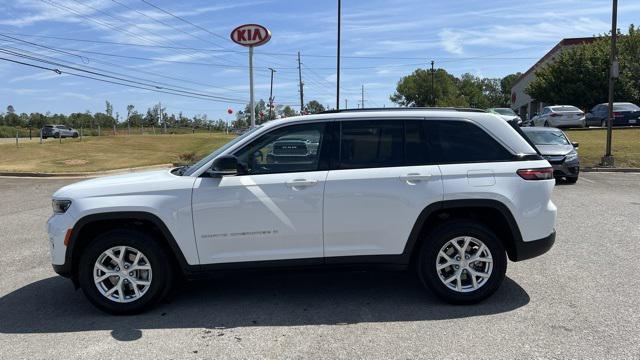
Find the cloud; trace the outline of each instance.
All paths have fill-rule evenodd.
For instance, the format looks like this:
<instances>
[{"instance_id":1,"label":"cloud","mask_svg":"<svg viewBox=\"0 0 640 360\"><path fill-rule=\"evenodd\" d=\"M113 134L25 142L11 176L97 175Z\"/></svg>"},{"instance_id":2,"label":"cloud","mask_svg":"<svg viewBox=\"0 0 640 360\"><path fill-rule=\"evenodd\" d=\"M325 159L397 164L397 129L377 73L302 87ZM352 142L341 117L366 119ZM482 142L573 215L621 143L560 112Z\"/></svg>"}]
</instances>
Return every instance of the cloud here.
<instances>
[{"instance_id":1,"label":"cloud","mask_svg":"<svg viewBox=\"0 0 640 360\"><path fill-rule=\"evenodd\" d=\"M464 52L462 44L462 38L463 38L462 34L454 32L448 29L444 29L439 34L440 38L440 42L445 51L457 55L462 55Z\"/></svg>"}]
</instances>

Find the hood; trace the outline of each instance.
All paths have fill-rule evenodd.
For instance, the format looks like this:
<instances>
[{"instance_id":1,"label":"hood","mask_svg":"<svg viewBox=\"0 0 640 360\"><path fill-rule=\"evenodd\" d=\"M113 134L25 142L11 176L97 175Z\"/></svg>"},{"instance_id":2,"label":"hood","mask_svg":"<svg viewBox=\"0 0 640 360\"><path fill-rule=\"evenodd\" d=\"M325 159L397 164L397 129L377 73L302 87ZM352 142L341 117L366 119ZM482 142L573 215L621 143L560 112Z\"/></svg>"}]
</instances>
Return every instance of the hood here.
<instances>
[{"instance_id":1,"label":"hood","mask_svg":"<svg viewBox=\"0 0 640 360\"><path fill-rule=\"evenodd\" d=\"M574 149L572 145L536 145L536 147L540 152L543 155L565 155L573 151Z\"/></svg>"},{"instance_id":2,"label":"hood","mask_svg":"<svg viewBox=\"0 0 640 360\"><path fill-rule=\"evenodd\" d=\"M142 193L162 189L171 188L170 184L180 177L172 174L169 169L158 170L123 174L122 175L108 176L86 180L71 184L61 188L53 194L53 198L76 198L135 193Z\"/></svg>"}]
</instances>

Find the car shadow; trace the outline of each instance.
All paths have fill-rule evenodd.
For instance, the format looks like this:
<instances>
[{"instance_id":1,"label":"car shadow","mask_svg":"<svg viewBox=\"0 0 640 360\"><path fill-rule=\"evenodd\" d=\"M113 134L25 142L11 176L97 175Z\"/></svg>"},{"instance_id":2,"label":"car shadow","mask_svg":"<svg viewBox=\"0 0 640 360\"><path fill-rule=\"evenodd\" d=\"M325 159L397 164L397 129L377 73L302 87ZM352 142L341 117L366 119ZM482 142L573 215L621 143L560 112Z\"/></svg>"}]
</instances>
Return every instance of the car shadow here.
<instances>
[{"instance_id":1,"label":"car shadow","mask_svg":"<svg viewBox=\"0 0 640 360\"><path fill-rule=\"evenodd\" d=\"M374 322L427 321L471 317L508 312L526 305L531 300L525 290L508 277L495 295L479 304L467 306L456 306L444 304L423 288L415 276L407 272L363 272L347 272L241 275L191 282L178 289L171 302L163 304L143 314L132 316L114 316L103 313L92 306L80 291L75 291L70 281L60 277L51 277L30 284L0 297L0 333L50 333L110 330L113 338L123 341L135 340L141 337L141 329L202 328L204 334L219 333L229 328L267 326L332 325Z\"/></svg>"}]
</instances>

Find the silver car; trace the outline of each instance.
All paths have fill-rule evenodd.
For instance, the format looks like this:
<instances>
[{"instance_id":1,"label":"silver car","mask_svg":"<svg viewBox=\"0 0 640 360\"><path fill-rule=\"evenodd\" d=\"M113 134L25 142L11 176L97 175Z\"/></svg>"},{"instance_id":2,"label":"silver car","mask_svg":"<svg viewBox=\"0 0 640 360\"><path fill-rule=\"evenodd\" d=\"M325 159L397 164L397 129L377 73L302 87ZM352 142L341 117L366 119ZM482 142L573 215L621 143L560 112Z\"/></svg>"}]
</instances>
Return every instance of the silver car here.
<instances>
[{"instance_id":1,"label":"silver car","mask_svg":"<svg viewBox=\"0 0 640 360\"><path fill-rule=\"evenodd\" d=\"M579 143L571 142L563 131L557 128L541 127L523 127L522 130L535 146L541 154L552 166L554 170L554 177L559 180L564 179L569 183L575 183L578 179L580 167L579 157L577 151Z\"/></svg>"},{"instance_id":2,"label":"silver car","mask_svg":"<svg viewBox=\"0 0 640 360\"><path fill-rule=\"evenodd\" d=\"M510 108L489 108L485 110L492 113L493 113L499 116L508 122L515 122L519 127L522 123L522 119Z\"/></svg>"}]
</instances>

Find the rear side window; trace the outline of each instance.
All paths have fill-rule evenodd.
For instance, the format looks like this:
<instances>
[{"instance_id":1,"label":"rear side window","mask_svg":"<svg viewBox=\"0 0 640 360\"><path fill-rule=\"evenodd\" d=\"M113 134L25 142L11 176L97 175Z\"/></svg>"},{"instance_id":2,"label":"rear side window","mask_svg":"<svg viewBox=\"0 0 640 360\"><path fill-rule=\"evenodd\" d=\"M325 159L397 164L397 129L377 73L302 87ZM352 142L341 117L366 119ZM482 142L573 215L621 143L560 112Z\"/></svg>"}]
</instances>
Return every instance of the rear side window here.
<instances>
[{"instance_id":1,"label":"rear side window","mask_svg":"<svg viewBox=\"0 0 640 360\"><path fill-rule=\"evenodd\" d=\"M403 138L403 121L362 121L347 121L341 122L340 135L339 169L350 169L384 167L402 166L404 149Z\"/></svg>"},{"instance_id":2,"label":"rear side window","mask_svg":"<svg viewBox=\"0 0 640 360\"><path fill-rule=\"evenodd\" d=\"M510 161L514 156L482 129L472 123L464 121L426 121L427 131L431 140L434 150L434 162L442 164L459 163Z\"/></svg>"}]
</instances>

